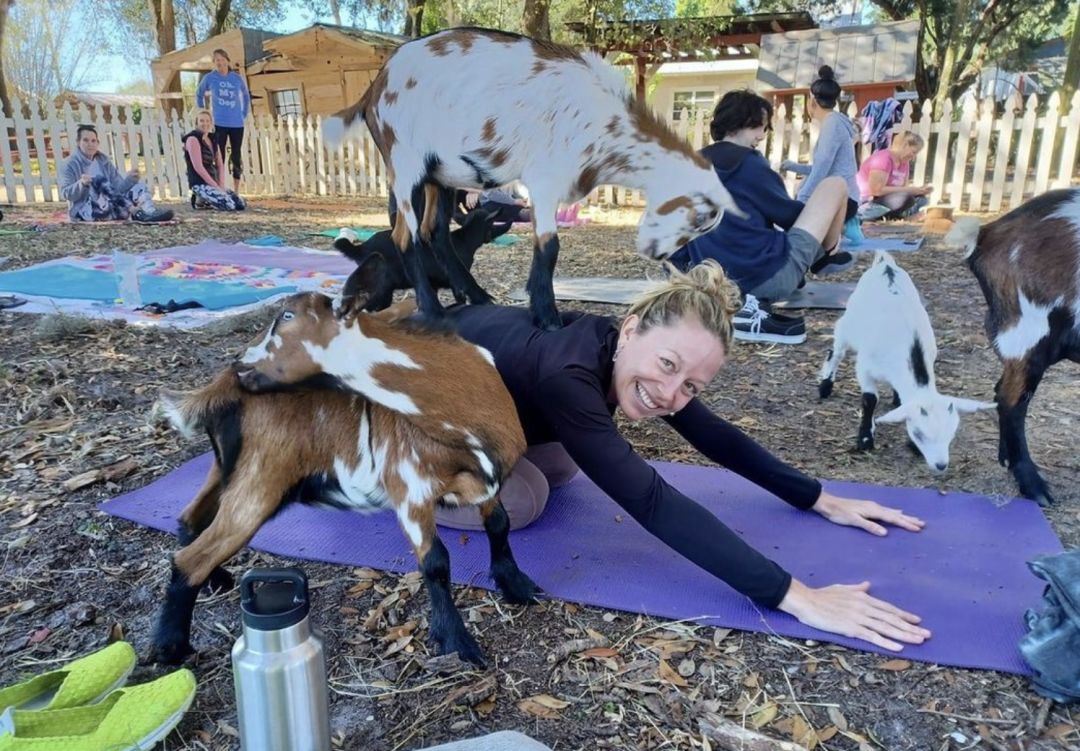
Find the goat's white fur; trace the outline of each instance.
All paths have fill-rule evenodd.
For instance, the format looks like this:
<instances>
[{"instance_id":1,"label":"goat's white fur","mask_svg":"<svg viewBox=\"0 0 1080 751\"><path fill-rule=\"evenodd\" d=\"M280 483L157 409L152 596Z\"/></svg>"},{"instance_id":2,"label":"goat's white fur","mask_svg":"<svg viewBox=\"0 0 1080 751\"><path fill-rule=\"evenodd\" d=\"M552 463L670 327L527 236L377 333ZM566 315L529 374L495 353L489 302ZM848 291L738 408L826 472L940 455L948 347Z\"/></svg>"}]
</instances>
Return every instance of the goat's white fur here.
<instances>
[{"instance_id":1,"label":"goat's white fur","mask_svg":"<svg viewBox=\"0 0 1080 751\"><path fill-rule=\"evenodd\" d=\"M888 383L901 398L901 406L877 418L877 422L886 423L906 422L907 432L933 471L943 471L949 464L949 447L959 424L959 412L993 408L995 403L956 398L938 393L934 373L937 348L931 323L910 277L889 254L879 252L870 268L862 275L848 302L846 310L835 326L833 351L821 369L821 379L831 381L847 349L856 352L856 377L863 392L878 395L877 382ZM918 384L915 369L921 365L927 375L927 384ZM917 342L922 353L922 363L913 362Z\"/></svg>"},{"instance_id":2,"label":"goat's white fur","mask_svg":"<svg viewBox=\"0 0 1080 751\"><path fill-rule=\"evenodd\" d=\"M646 191L648 204L639 228L638 251L651 258L664 258L676 249L680 239L686 240L714 228L723 209L740 212L712 167L686 153L670 149L636 127L628 107L632 98L623 75L593 52L582 52L578 58L539 57L532 39L503 35L496 39L477 30L467 47L449 40L450 55L443 57L432 52L431 43L441 38L452 39L463 30L450 30L402 45L386 63L387 92L392 92L392 102L384 95L378 106L379 126L392 128L395 140L392 150L393 191L401 201L425 178L428 161L434 157L439 163L432 177L447 187L481 187L476 170L462 158L492 149L505 150L505 161L484 168L492 184L505 184L520 178L530 192L537 236L557 232L556 213L559 203L576 201L584 197L577 180L587 166L597 167L596 184L617 184ZM330 145L363 137L364 123L359 117L347 125L339 115L326 119L322 133ZM685 197L681 205L662 214L656 210L666 202ZM414 239L418 231L415 218L404 212ZM484 140L485 128L493 128L498 141Z\"/></svg>"}]
</instances>

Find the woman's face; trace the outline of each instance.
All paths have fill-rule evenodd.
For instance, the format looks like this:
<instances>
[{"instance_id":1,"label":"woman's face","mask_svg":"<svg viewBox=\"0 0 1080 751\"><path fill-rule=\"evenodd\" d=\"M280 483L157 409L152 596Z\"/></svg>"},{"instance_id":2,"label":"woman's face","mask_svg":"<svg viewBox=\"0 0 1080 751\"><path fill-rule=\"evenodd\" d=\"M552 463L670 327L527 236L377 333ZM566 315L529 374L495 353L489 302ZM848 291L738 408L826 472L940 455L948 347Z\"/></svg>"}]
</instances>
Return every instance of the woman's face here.
<instances>
[{"instance_id":1,"label":"woman's face","mask_svg":"<svg viewBox=\"0 0 1080 751\"><path fill-rule=\"evenodd\" d=\"M921 145L912 142L902 141L899 148L897 155L900 162L908 162L914 159L915 157L921 149Z\"/></svg>"},{"instance_id":2,"label":"woman's face","mask_svg":"<svg viewBox=\"0 0 1080 751\"><path fill-rule=\"evenodd\" d=\"M655 326L643 332L637 329L639 318L633 315L625 319L620 330L618 353L614 363L612 390L618 405L629 420L672 414L679 411L711 382L725 361L725 352L722 342L695 318L685 318L669 326Z\"/></svg>"},{"instance_id":3,"label":"woman's face","mask_svg":"<svg viewBox=\"0 0 1080 751\"><path fill-rule=\"evenodd\" d=\"M78 140L78 146L81 152L89 159L93 159L99 150L99 138L93 131L83 131Z\"/></svg>"},{"instance_id":4,"label":"woman's face","mask_svg":"<svg viewBox=\"0 0 1080 751\"><path fill-rule=\"evenodd\" d=\"M204 113L197 116L196 123L196 128L203 133L209 133L213 128L212 118L208 115Z\"/></svg>"},{"instance_id":5,"label":"woman's face","mask_svg":"<svg viewBox=\"0 0 1080 751\"><path fill-rule=\"evenodd\" d=\"M222 74L227 73L229 69L229 60L222 55L218 54L213 56L213 61L217 71Z\"/></svg>"}]
</instances>

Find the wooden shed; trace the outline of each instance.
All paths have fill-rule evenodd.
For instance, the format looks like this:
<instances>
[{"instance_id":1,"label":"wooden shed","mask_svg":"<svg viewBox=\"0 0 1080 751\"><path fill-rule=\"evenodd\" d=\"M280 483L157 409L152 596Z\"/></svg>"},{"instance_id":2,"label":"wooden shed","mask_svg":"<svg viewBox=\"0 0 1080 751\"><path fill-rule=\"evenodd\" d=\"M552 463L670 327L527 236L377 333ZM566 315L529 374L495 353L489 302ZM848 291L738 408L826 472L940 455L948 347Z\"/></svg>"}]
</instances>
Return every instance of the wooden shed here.
<instances>
[{"instance_id":1,"label":"wooden shed","mask_svg":"<svg viewBox=\"0 0 1080 751\"><path fill-rule=\"evenodd\" d=\"M838 82L845 93L853 97L860 111L867 102L894 96L898 90L913 88L916 66L920 22L916 20L871 25L792 31L765 35L762 40L757 82L759 87L769 91L776 101L785 103L790 111L794 95L807 95L821 65L828 64L834 69Z\"/></svg>"},{"instance_id":2,"label":"wooden shed","mask_svg":"<svg viewBox=\"0 0 1080 751\"><path fill-rule=\"evenodd\" d=\"M367 88L388 56L407 38L399 35L327 24L316 24L301 31L267 40L264 44L265 57L247 65L245 69L253 103L253 114L294 115L325 115L334 113L354 103Z\"/></svg>"},{"instance_id":3,"label":"wooden shed","mask_svg":"<svg viewBox=\"0 0 1080 751\"><path fill-rule=\"evenodd\" d=\"M163 93L174 79L182 72L205 73L214 69L212 54L215 49L223 49L228 53L233 66L241 72L252 62L265 56L264 43L279 36L276 32L247 28L237 28L209 38L198 44L169 53L153 60L151 66L154 89L156 99L171 98L179 95Z\"/></svg>"}]
</instances>

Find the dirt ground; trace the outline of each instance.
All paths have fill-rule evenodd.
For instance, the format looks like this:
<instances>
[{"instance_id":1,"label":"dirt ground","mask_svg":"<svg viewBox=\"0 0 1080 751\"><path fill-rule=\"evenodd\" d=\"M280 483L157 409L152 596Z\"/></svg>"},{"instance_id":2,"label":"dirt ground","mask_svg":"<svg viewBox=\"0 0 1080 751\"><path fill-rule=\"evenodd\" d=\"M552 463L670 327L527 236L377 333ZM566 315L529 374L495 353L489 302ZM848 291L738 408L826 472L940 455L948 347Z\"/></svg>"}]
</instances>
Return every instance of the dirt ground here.
<instances>
[{"instance_id":1,"label":"dirt ground","mask_svg":"<svg viewBox=\"0 0 1080 751\"><path fill-rule=\"evenodd\" d=\"M493 667L434 673L425 642L427 598L414 575L404 577L303 562L315 587L313 618L327 638L335 748L398 751L504 729L519 729L559 750L721 748L702 739L699 721L718 714L777 738L827 749L1080 749L1077 713L1039 699L1018 676L908 662L829 645L651 619L552 601L528 608L508 606L487 591L459 588L455 594ZM265 312L187 333L30 316L13 311L0 312L0 686L62 663L122 634L144 654L166 581L173 538L96 512L98 502L150 482L207 448L148 420L159 387L193 387L209 379L270 316ZM1015 485L996 461L996 422L991 412L968 416L955 439L949 473L937 479L905 448L902 430L881 430L875 454L853 451L859 401L849 361L842 369L834 399L818 402L815 376L829 345L834 313L813 311L808 316L809 340L801 346L739 345L706 397L715 409L796 466L820 477L1011 496ZM255 199L246 214L223 215L174 206L185 221L173 227L60 227L0 239L9 269L60 256L122 248L137 251L216 237L229 242L274 232L290 243L329 248L329 240L304 236L309 229L386 222L381 201L335 202ZM922 252L901 258L923 293L939 339L938 381L942 391L990 400L999 366L982 333L984 302L958 254L932 238ZM196 609L193 637L200 685L196 704L163 746L168 749L238 748L229 655L240 624L236 590L203 598ZM1059 502L1046 513L1067 547L1080 543L1079 398L1075 369L1064 363L1048 372L1028 419L1029 443ZM633 252L633 213L614 211L564 233L559 274L633 276L660 272ZM501 300L524 281L530 256L526 243L483 250L477 258L476 277ZM703 462L662 425L625 425L627 435L645 457ZM4 228L36 223L56 209L5 208ZM236 575L252 565L287 565L294 561L244 551L229 566ZM131 681L150 679L163 669L140 665ZM619 315L618 307L585 306L593 312ZM865 258L845 278L855 279L868 262Z\"/></svg>"}]
</instances>

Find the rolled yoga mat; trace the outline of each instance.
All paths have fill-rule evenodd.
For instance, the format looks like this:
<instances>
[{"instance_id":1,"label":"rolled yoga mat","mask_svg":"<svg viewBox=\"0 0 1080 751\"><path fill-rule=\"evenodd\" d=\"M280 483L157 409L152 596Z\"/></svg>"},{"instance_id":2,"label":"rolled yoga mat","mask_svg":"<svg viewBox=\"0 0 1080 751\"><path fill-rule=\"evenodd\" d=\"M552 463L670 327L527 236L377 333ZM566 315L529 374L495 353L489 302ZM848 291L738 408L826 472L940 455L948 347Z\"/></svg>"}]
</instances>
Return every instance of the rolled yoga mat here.
<instances>
[{"instance_id":1,"label":"rolled yoga mat","mask_svg":"<svg viewBox=\"0 0 1080 751\"><path fill-rule=\"evenodd\" d=\"M1024 562L1038 555L1060 552L1061 545L1037 505L1030 501L995 499L931 489L906 489L838 482L825 483L831 492L897 507L926 520L927 528L919 534L894 529L884 538L830 523L814 513L795 510L753 484L723 469L655 462L658 471L678 489L703 504L749 542L810 586L872 581L872 594L922 616L934 636L923 645L907 645L900 656L928 662L1029 674L1016 645L1024 632L1023 610L1040 602L1043 583L1030 573ZM550 597L671 619L692 619L700 623L832 642L888 655L870 644L806 627L784 613L761 608L684 559L647 533L583 475L553 492L542 518L510 535L511 547L520 566ZM416 569L412 551L390 511L371 515L293 504L265 524L250 544L258 550L298 558L403 572ZM212 458L206 453L147 486L101 505L104 512L174 534L177 516L201 486ZM488 548L481 533L443 530L442 538L449 550L454 582L489 588Z\"/></svg>"},{"instance_id":2,"label":"rolled yoga mat","mask_svg":"<svg viewBox=\"0 0 1080 751\"><path fill-rule=\"evenodd\" d=\"M597 277L564 277L554 279L555 299L567 301L581 301L628 305L661 282L653 280ZM854 287L855 282L827 282L808 280L804 286L785 299L773 303L773 307L785 309L844 309ZM529 298L523 287L511 291L510 296L513 300L524 301Z\"/></svg>"}]
</instances>

